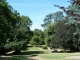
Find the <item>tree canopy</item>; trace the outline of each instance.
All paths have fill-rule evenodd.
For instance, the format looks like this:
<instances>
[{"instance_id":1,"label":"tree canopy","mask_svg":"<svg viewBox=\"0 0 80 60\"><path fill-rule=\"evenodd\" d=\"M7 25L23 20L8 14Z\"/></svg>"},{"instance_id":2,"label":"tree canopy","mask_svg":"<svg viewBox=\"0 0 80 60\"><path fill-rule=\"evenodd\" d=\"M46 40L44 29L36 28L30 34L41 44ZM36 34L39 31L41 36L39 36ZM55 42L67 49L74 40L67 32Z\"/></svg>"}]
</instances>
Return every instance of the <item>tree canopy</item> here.
<instances>
[{"instance_id":1,"label":"tree canopy","mask_svg":"<svg viewBox=\"0 0 80 60\"><path fill-rule=\"evenodd\" d=\"M4 53L3 52L5 53L6 49L15 50L19 50L23 48L23 46L26 46L27 42L30 38L29 35L30 37L29 31L30 33L30 27L32 24L32 22L28 16L20 16L20 14L9 5L6 1L7 0L0 0L0 53Z\"/></svg>"}]
</instances>

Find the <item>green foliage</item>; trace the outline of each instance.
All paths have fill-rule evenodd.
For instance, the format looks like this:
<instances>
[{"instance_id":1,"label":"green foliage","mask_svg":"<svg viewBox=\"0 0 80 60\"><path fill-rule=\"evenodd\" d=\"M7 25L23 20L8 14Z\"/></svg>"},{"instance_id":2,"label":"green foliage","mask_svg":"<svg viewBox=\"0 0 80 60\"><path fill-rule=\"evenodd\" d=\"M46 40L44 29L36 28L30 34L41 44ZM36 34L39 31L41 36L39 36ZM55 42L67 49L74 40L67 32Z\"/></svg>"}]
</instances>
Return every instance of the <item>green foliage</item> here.
<instances>
[{"instance_id":1,"label":"green foliage","mask_svg":"<svg viewBox=\"0 0 80 60\"><path fill-rule=\"evenodd\" d=\"M52 23L53 19L53 15L54 17L53 13L49 13L51 14L46 15L43 21L44 21L44 23L40 25L45 29L46 29L48 25Z\"/></svg>"},{"instance_id":2,"label":"green foliage","mask_svg":"<svg viewBox=\"0 0 80 60\"><path fill-rule=\"evenodd\" d=\"M47 47L48 46L44 45L43 44L42 49L47 49Z\"/></svg>"},{"instance_id":3,"label":"green foliage","mask_svg":"<svg viewBox=\"0 0 80 60\"><path fill-rule=\"evenodd\" d=\"M64 20L62 21L58 21L56 24L56 29L55 27L56 30L54 38L52 42L53 42L53 47L58 48L62 46L62 45L66 47L66 48L68 47L64 45L68 45L66 44L67 42L66 41L68 38L67 34L68 30L66 25L64 24L68 21Z\"/></svg>"},{"instance_id":4,"label":"green foliage","mask_svg":"<svg viewBox=\"0 0 80 60\"><path fill-rule=\"evenodd\" d=\"M31 38L30 39L31 35L30 27L32 24L32 22L28 16L22 16L20 17L19 13L10 6L6 1L7 0L0 0L0 40L1 38L0 43L0 50L1 48L0 52L4 51L4 53L6 49L17 50L15 49L21 50L23 46L25 47L28 42Z\"/></svg>"},{"instance_id":5,"label":"green foliage","mask_svg":"<svg viewBox=\"0 0 80 60\"><path fill-rule=\"evenodd\" d=\"M39 37L35 35L32 37L32 39L30 43L32 45L40 45L41 43L41 41Z\"/></svg>"},{"instance_id":6,"label":"green foliage","mask_svg":"<svg viewBox=\"0 0 80 60\"><path fill-rule=\"evenodd\" d=\"M31 40L30 44L35 45L40 45L44 44L44 32L42 30L38 29L34 29L33 34L34 32L34 34Z\"/></svg>"},{"instance_id":7,"label":"green foliage","mask_svg":"<svg viewBox=\"0 0 80 60\"><path fill-rule=\"evenodd\" d=\"M29 59L23 56L19 55L17 56L12 56L10 60L29 60Z\"/></svg>"},{"instance_id":8,"label":"green foliage","mask_svg":"<svg viewBox=\"0 0 80 60\"><path fill-rule=\"evenodd\" d=\"M66 15L67 19L66 18L64 19L68 21L64 24L67 26L67 31L65 36L65 33L63 37L65 37L62 39L63 44L62 42L63 48L64 46L69 49L71 50L69 51L80 51L80 46L79 48L80 44L80 9L79 4L80 6L80 0L70 0L71 4L68 8L63 7L56 5L55 6L60 8L61 9L65 12L67 16ZM67 40L63 40L64 38ZM62 38L61 36L60 39ZM67 39L66 37L67 35Z\"/></svg>"},{"instance_id":9,"label":"green foliage","mask_svg":"<svg viewBox=\"0 0 80 60\"><path fill-rule=\"evenodd\" d=\"M53 16L54 18L54 22L62 21L64 18L63 12L62 11L58 11L56 12L55 12Z\"/></svg>"},{"instance_id":10,"label":"green foliage","mask_svg":"<svg viewBox=\"0 0 80 60\"><path fill-rule=\"evenodd\" d=\"M54 34L56 30L55 29L55 24L54 23L49 25L48 25L47 29L45 31L45 44L50 47L52 46L52 41L54 38Z\"/></svg>"},{"instance_id":11,"label":"green foliage","mask_svg":"<svg viewBox=\"0 0 80 60\"><path fill-rule=\"evenodd\" d=\"M80 6L80 1L78 0L70 0L71 4L70 6L66 8L58 5L53 5L57 7L58 7L64 11L62 12L63 11L57 11L56 13L47 15L45 19L44 20L44 24L42 24L42 27L46 28L45 29L45 41L46 45L52 47L56 48L63 47L65 49L69 49L71 51L80 51L80 9L79 4ZM53 23L52 20L53 18L54 20L54 25L51 23ZM64 17L63 12L66 13L66 14Z\"/></svg>"},{"instance_id":12,"label":"green foliage","mask_svg":"<svg viewBox=\"0 0 80 60\"><path fill-rule=\"evenodd\" d=\"M34 35L39 36L43 35L43 31L39 29L34 29Z\"/></svg>"},{"instance_id":13,"label":"green foliage","mask_svg":"<svg viewBox=\"0 0 80 60\"><path fill-rule=\"evenodd\" d=\"M27 16L22 15L21 17L22 23L23 21L22 26L29 27L33 24L32 23L31 19Z\"/></svg>"},{"instance_id":14,"label":"green foliage","mask_svg":"<svg viewBox=\"0 0 80 60\"><path fill-rule=\"evenodd\" d=\"M12 42L13 41L15 36L14 37L16 30L16 28L19 28L19 25L20 25L18 21L20 21L20 17L18 12L16 10L12 10L14 9L5 1L7 0L0 0L0 40L1 38L0 43L0 48L1 50L5 50L4 47L9 41ZM16 25L17 23L18 25ZM1 52L1 51L0 50L0 52Z\"/></svg>"}]
</instances>

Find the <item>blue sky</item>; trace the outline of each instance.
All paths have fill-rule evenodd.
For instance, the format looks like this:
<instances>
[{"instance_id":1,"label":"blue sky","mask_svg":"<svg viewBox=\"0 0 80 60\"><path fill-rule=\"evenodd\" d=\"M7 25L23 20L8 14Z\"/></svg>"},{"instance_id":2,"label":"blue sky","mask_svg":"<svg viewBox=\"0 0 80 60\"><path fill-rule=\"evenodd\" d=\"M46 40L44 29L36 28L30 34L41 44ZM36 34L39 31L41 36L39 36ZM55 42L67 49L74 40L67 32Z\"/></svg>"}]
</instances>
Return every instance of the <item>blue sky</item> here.
<instances>
[{"instance_id":1,"label":"blue sky","mask_svg":"<svg viewBox=\"0 0 80 60\"><path fill-rule=\"evenodd\" d=\"M30 18L33 22L33 24L31 28L33 30L36 28L40 29L44 29L41 27L41 24L45 23L43 21L43 20L47 14L57 12L55 11L60 11L60 9L56 7L53 6L53 4L54 4L67 7L70 3L66 1L70 1L68 0L7 0L7 2L15 9L13 10L17 10L20 14L21 15L29 16Z\"/></svg>"}]
</instances>

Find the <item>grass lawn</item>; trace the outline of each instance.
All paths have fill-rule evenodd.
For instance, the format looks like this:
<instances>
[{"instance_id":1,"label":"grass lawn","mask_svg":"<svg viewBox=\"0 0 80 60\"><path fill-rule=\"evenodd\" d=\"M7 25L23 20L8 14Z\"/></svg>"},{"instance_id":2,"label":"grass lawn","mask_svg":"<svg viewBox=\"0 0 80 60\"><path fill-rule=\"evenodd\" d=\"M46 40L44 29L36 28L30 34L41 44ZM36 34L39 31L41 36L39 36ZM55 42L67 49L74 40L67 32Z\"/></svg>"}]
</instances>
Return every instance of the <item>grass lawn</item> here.
<instances>
[{"instance_id":1,"label":"grass lawn","mask_svg":"<svg viewBox=\"0 0 80 60\"><path fill-rule=\"evenodd\" d=\"M29 59L21 55L14 55L16 56L12 56L10 60L29 60Z\"/></svg>"},{"instance_id":2,"label":"grass lawn","mask_svg":"<svg viewBox=\"0 0 80 60\"><path fill-rule=\"evenodd\" d=\"M58 60L62 59L61 60L63 59L68 60L70 59L65 59L66 57L73 56L80 56L80 53L52 53L48 54L39 54L37 55L43 58L50 59L48 60L52 60L55 59L53 60L60 59ZM75 59L71 59L69 60L73 60ZM80 60L79 58L78 60ZM77 60L77 59L76 58L76 60Z\"/></svg>"},{"instance_id":3,"label":"grass lawn","mask_svg":"<svg viewBox=\"0 0 80 60\"><path fill-rule=\"evenodd\" d=\"M27 49L24 51L23 51L21 55L15 55L9 60L28 60L28 58L23 56L26 55L30 55L32 57L36 58L36 55L39 59L42 58L40 59L51 60L80 60L80 53L79 52L77 53L51 53L51 51L46 49L42 49L38 47L28 47L28 49ZM75 59L75 57L76 57L76 58Z\"/></svg>"},{"instance_id":4,"label":"grass lawn","mask_svg":"<svg viewBox=\"0 0 80 60\"><path fill-rule=\"evenodd\" d=\"M31 50L36 51L42 51L45 52L40 54L40 53L36 54L36 56L38 56L42 58L44 58L48 60L80 60L80 59L73 59L75 58L69 59L64 59L71 56L80 56L80 53L49 53L52 51L48 50L44 50L37 47L31 47L31 49L30 47L28 51L33 51ZM34 55L34 54L33 53L33 55Z\"/></svg>"}]
</instances>

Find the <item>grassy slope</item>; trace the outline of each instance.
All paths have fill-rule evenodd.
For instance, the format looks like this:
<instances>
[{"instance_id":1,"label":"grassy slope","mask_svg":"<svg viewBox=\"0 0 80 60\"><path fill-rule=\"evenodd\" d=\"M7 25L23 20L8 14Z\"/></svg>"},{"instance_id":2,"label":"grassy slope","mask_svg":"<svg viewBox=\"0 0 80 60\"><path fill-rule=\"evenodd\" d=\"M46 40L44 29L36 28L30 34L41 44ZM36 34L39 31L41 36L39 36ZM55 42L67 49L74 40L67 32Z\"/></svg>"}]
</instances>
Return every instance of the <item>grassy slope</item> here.
<instances>
[{"instance_id":1,"label":"grassy slope","mask_svg":"<svg viewBox=\"0 0 80 60\"><path fill-rule=\"evenodd\" d=\"M28 51L33 51L31 50L36 51L43 51L45 53L40 54L36 54L37 56L48 59L49 60L54 60L52 59L57 60L61 60L67 57L72 56L80 56L80 53L50 53L50 51L48 50L43 50L39 48L35 47L32 47L31 49L30 47ZM72 59L72 60L76 60L78 59ZM80 60L79 58L78 60L79 60ZM68 58L68 60L69 60L69 59ZM70 60L71 60L71 59L70 59Z\"/></svg>"}]
</instances>

